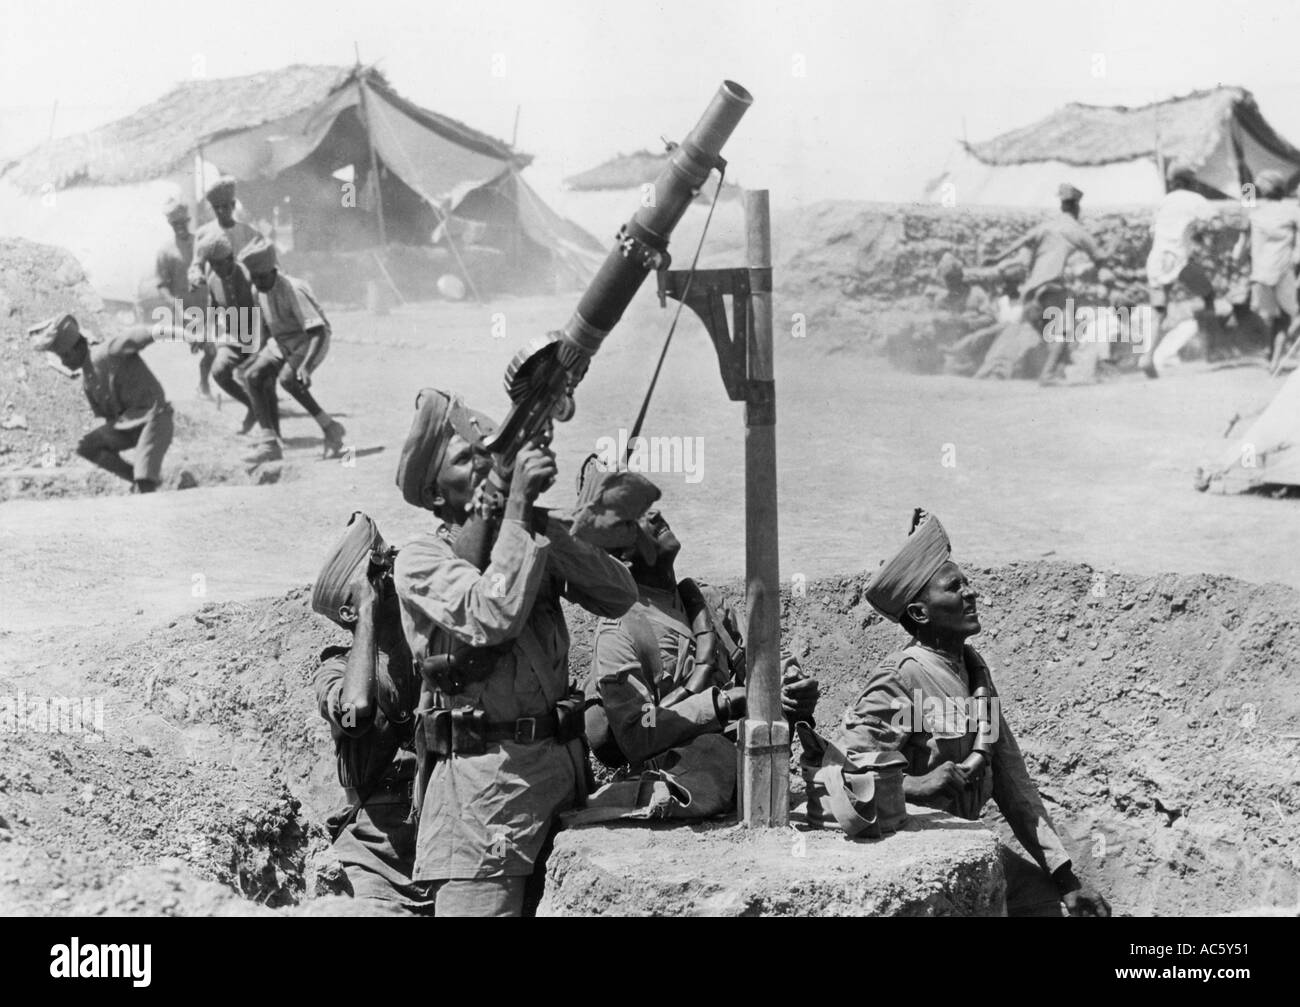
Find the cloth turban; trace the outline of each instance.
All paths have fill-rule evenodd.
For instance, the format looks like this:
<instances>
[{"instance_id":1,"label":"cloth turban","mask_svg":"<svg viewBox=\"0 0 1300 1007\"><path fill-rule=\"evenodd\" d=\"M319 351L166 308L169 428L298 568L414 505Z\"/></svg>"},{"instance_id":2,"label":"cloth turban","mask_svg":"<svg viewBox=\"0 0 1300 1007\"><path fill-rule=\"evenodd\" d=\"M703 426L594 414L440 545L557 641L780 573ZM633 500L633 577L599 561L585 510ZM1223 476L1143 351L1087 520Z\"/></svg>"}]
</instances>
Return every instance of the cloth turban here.
<instances>
[{"instance_id":1,"label":"cloth turban","mask_svg":"<svg viewBox=\"0 0 1300 1007\"><path fill-rule=\"evenodd\" d=\"M459 435L471 444L482 447L486 437L495 431L497 424L484 414L471 409L458 396L436 389L426 388L417 393L416 412L399 458L395 482L408 504L432 510L435 492L433 481L444 460L447 448L454 435Z\"/></svg>"},{"instance_id":2,"label":"cloth turban","mask_svg":"<svg viewBox=\"0 0 1300 1007\"><path fill-rule=\"evenodd\" d=\"M917 508L913 518L913 526L909 537L893 556L885 561L871 578L866 588L866 597L873 607L891 621L897 622L908 604L914 600L931 578L951 556L951 548L948 536L938 519Z\"/></svg>"},{"instance_id":3,"label":"cloth turban","mask_svg":"<svg viewBox=\"0 0 1300 1007\"><path fill-rule=\"evenodd\" d=\"M1286 180L1282 173L1272 169L1267 169L1258 173L1255 178L1256 189L1260 195L1268 196L1276 194L1280 194L1284 191Z\"/></svg>"},{"instance_id":4,"label":"cloth turban","mask_svg":"<svg viewBox=\"0 0 1300 1007\"><path fill-rule=\"evenodd\" d=\"M634 544L643 533L637 522L661 496L661 490L645 476L628 471L608 470L602 467L596 454L588 456L580 470L577 487L577 500L574 507L567 515L572 520L571 535L605 550L617 552Z\"/></svg>"},{"instance_id":5,"label":"cloth turban","mask_svg":"<svg viewBox=\"0 0 1300 1007\"><path fill-rule=\"evenodd\" d=\"M1058 188L1058 197L1062 202L1071 201L1078 201L1083 197L1084 193L1069 183L1061 183Z\"/></svg>"},{"instance_id":6,"label":"cloth turban","mask_svg":"<svg viewBox=\"0 0 1300 1007\"><path fill-rule=\"evenodd\" d=\"M188 221L190 218L190 212L187 205L174 196L170 196L164 203L163 210L166 219L170 222L174 223L182 221Z\"/></svg>"},{"instance_id":7,"label":"cloth turban","mask_svg":"<svg viewBox=\"0 0 1300 1007\"><path fill-rule=\"evenodd\" d=\"M228 176L222 176L212 183L205 192L205 198L210 202L226 199L235 199L236 187L236 180Z\"/></svg>"},{"instance_id":8,"label":"cloth turban","mask_svg":"<svg viewBox=\"0 0 1300 1007\"><path fill-rule=\"evenodd\" d=\"M950 252L945 252L941 258L937 270L937 276L944 282L958 282L964 278L964 270L959 260Z\"/></svg>"},{"instance_id":9,"label":"cloth turban","mask_svg":"<svg viewBox=\"0 0 1300 1007\"><path fill-rule=\"evenodd\" d=\"M69 313L51 318L30 328L28 334L32 349L37 352L51 352L61 356L73 347L82 336L76 318Z\"/></svg>"},{"instance_id":10,"label":"cloth turban","mask_svg":"<svg viewBox=\"0 0 1300 1007\"><path fill-rule=\"evenodd\" d=\"M367 567L373 556L380 564L388 561L389 548L372 519L360 510L351 515L344 534L329 554L312 588L311 605L313 610L345 628L350 628L354 620L342 618L342 608L350 603L349 588L356 576Z\"/></svg>"},{"instance_id":11,"label":"cloth turban","mask_svg":"<svg viewBox=\"0 0 1300 1007\"><path fill-rule=\"evenodd\" d=\"M277 267L277 259L275 246L264 239L253 239L239 253L239 258L245 265L251 274L270 272Z\"/></svg>"},{"instance_id":12,"label":"cloth turban","mask_svg":"<svg viewBox=\"0 0 1300 1007\"><path fill-rule=\"evenodd\" d=\"M202 265L216 259L223 259L233 255L233 247L228 237L222 232L206 234L203 239L198 242L194 253L196 261Z\"/></svg>"}]
</instances>

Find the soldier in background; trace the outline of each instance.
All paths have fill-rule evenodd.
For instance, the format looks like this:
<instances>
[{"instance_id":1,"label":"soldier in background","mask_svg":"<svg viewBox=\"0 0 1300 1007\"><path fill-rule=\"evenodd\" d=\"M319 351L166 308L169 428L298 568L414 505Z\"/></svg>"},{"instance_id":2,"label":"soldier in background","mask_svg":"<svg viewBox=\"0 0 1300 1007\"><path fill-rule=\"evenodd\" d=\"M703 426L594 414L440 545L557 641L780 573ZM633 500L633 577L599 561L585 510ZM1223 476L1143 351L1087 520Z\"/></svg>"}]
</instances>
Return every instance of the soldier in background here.
<instances>
[{"instance_id":1,"label":"soldier in background","mask_svg":"<svg viewBox=\"0 0 1300 1007\"><path fill-rule=\"evenodd\" d=\"M258 292L262 324L266 329L266 346L246 371L251 396L261 396L268 421L278 439L280 430L275 388L276 379L298 401L322 430L326 456L342 454L346 429L323 409L309 390L312 382L312 373L328 352L331 333L329 321L307 282L279 271L275 246L261 238L239 252L239 256Z\"/></svg>"},{"instance_id":2,"label":"soldier in background","mask_svg":"<svg viewBox=\"0 0 1300 1007\"><path fill-rule=\"evenodd\" d=\"M164 214L173 231L173 239L165 244L158 252L155 263L156 291L173 315L173 325L183 325L183 317L175 317L178 311L183 315L185 309L205 306L206 295L201 286L191 287L188 277L188 268L195 258L196 236L190 232L190 211L185 203L173 196L164 203ZM196 340L191 343L191 352L200 356L198 394L211 399L212 394L209 380L215 358L215 346L206 340Z\"/></svg>"},{"instance_id":3,"label":"soldier in background","mask_svg":"<svg viewBox=\"0 0 1300 1007\"><path fill-rule=\"evenodd\" d=\"M1300 331L1300 311L1298 307L1296 270L1300 263L1300 208L1294 200L1285 199L1286 180L1280 172L1270 169L1259 172L1255 180L1257 201L1249 212L1249 232L1239 240L1234 252L1234 259L1242 261L1248 244L1251 263L1251 307L1265 321L1273 341L1270 368L1276 370L1285 352L1288 339Z\"/></svg>"},{"instance_id":4,"label":"soldier in background","mask_svg":"<svg viewBox=\"0 0 1300 1007\"><path fill-rule=\"evenodd\" d=\"M1152 246L1146 265L1150 287L1149 299L1155 315L1155 324L1138 364L1147 376L1153 378L1158 376L1154 363L1154 354L1163 336L1170 295L1175 284L1180 284L1203 303L1203 310L1197 312L1197 320L1209 344L1213 342L1218 327L1215 312L1213 283L1203 269L1190 259L1199 227L1214 219L1217 211L1208 199L1194 191L1195 177L1191 167L1172 161L1167 170L1169 189L1156 210L1152 224Z\"/></svg>"},{"instance_id":5,"label":"soldier in background","mask_svg":"<svg viewBox=\"0 0 1300 1007\"><path fill-rule=\"evenodd\" d=\"M234 216L237 204L235 179L223 175L208 187L205 197L214 215L214 219L201 225L195 235L195 246L216 234L224 234L236 255L253 240L264 237L256 228L245 222L236 220ZM203 283L204 269L195 256L191 256L188 269L188 283L192 289Z\"/></svg>"},{"instance_id":6,"label":"soldier in background","mask_svg":"<svg viewBox=\"0 0 1300 1007\"><path fill-rule=\"evenodd\" d=\"M142 325L110 340L90 345L72 314L49 320L29 330L34 350L54 353L68 372L81 371L84 390L94 415L105 420L104 424L84 436L75 450L83 458L132 483L134 493L153 493L161 481L161 462L173 438L173 414L162 387L139 353L155 340L155 330ZM136 449L132 465L121 458L121 452Z\"/></svg>"},{"instance_id":7,"label":"soldier in background","mask_svg":"<svg viewBox=\"0 0 1300 1007\"><path fill-rule=\"evenodd\" d=\"M245 373L262 348L262 327L258 299L246 271L236 260L228 238L222 232L207 235L196 248L195 259L204 270L207 299L206 319L211 322L213 331L206 332L206 341L215 351L212 376L222 390L246 409L239 434L248 434L256 425L262 429L262 440L271 439L277 452L279 448L265 405L259 397L252 397L246 387Z\"/></svg>"},{"instance_id":8,"label":"soldier in background","mask_svg":"<svg viewBox=\"0 0 1300 1007\"><path fill-rule=\"evenodd\" d=\"M1045 326L1054 319L1063 321L1068 316L1067 303L1072 296L1066 280L1066 265L1073 252L1082 251L1099 267L1104 265L1104 260L1093 238L1078 222L1083 193L1070 183L1062 183L1058 188L1060 212L1035 226L1005 250L987 259L985 265L996 265L1023 248L1030 249L1031 258L1023 290L1024 311L1023 321L1045 336ZM1051 382L1073 333L1062 331L1054 333L1039 379L1041 384Z\"/></svg>"}]
</instances>

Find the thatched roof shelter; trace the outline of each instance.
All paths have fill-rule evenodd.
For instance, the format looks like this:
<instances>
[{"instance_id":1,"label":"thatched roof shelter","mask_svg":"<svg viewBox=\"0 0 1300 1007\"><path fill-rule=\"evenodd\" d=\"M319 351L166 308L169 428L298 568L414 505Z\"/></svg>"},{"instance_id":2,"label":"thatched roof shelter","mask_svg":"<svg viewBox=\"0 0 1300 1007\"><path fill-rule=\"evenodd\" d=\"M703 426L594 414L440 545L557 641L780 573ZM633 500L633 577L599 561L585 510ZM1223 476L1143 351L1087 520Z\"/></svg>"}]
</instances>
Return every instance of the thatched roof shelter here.
<instances>
[{"instance_id":1,"label":"thatched roof shelter","mask_svg":"<svg viewBox=\"0 0 1300 1007\"><path fill-rule=\"evenodd\" d=\"M489 157L521 167L531 162L530 156L514 152L508 145L455 120L420 107L400 97L377 69L300 64L237 78L191 80L180 84L152 103L123 118L86 133L50 141L0 167L0 175L23 190L36 191L49 184L59 189L80 185L115 185L142 182L167 176L188 167L194 154L218 141L294 116L351 87L360 77L369 88L439 135Z\"/></svg>"},{"instance_id":2,"label":"thatched roof shelter","mask_svg":"<svg viewBox=\"0 0 1300 1007\"><path fill-rule=\"evenodd\" d=\"M1067 179L1108 203L1148 203L1163 193L1162 168L1175 159L1190 165L1206 195L1239 196L1241 185L1266 168L1278 169L1293 182L1300 178L1300 151L1275 131L1262 114L1250 92L1243 87L1223 86L1137 107L1068 104L1037 122L979 143L961 143L945 173L927 185L927 195L940 199L945 183L960 202L1017 203L1050 202L1056 184Z\"/></svg>"}]
</instances>

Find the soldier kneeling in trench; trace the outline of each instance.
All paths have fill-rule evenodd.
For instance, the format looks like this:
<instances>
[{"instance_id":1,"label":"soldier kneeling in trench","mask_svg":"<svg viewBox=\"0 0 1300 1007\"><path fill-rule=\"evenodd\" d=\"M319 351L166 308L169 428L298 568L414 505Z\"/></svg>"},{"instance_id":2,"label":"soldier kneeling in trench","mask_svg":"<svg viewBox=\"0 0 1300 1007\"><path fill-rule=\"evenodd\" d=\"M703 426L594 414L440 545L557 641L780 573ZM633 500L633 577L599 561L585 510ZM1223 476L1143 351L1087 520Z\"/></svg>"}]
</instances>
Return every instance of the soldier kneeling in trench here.
<instances>
[{"instance_id":1,"label":"soldier kneeling in trench","mask_svg":"<svg viewBox=\"0 0 1300 1007\"><path fill-rule=\"evenodd\" d=\"M917 509L908 541L872 576L865 593L874 608L914 637L905 647L887 656L870 676L856 703L846 712L838 742L847 752L898 751L908 759L903 792L910 803L936 808L975 821L990 798L996 803L1019 841L1038 866L1002 846L1009 915L1062 915L1062 904L1070 916L1110 916L1107 900L1080 883L1001 710L986 663L966 640L982 630L976 608L977 594L951 556L949 538L937 518Z\"/></svg>"},{"instance_id":2,"label":"soldier kneeling in trench","mask_svg":"<svg viewBox=\"0 0 1300 1007\"><path fill-rule=\"evenodd\" d=\"M330 646L323 653L313 679L318 705L334 736L339 780L349 803L326 822L333 841L331 852L344 869L350 893L356 898L417 915L432 915L434 897L411 883L416 847L416 824L411 816L416 760L413 744L414 713L421 687L402 630L398 604L391 576L392 553L368 516L358 511L319 575L312 594L312 609L353 633L352 647Z\"/></svg>"},{"instance_id":3,"label":"soldier kneeling in trench","mask_svg":"<svg viewBox=\"0 0 1300 1007\"><path fill-rule=\"evenodd\" d=\"M649 510L640 520L637 542L620 554L629 561L639 594L638 603L620 618L601 620L594 633L592 667L585 687L587 736L594 756L607 767L620 770L619 780L588 798L588 808L565 817L574 823L616 817L705 818L734 808L736 769L734 725L745 716L745 653L733 613L714 590L701 587L688 578L678 580L674 565L682 545L659 511ZM804 674L793 656L782 654L782 705L788 720L811 723L819 692L818 682ZM601 478L588 470L583 478Z\"/></svg>"}]
</instances>

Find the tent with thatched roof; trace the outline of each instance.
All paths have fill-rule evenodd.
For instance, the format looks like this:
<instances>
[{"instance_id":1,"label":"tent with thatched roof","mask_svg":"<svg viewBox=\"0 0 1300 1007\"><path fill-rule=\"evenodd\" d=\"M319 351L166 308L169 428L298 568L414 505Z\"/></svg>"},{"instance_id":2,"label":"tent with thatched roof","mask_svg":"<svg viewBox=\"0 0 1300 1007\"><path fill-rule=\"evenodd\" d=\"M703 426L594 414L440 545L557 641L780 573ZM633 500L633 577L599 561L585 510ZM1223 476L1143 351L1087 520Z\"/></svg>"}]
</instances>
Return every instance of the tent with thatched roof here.
<instances>
[{"instance_id":1,"label":"tent with thatched roof","mask_svg":"<svg viewBox=\"0 0 1300 1007\"><path fill-rule=\"evenodd\" d=\"M185 82L132 115L85 134L51 141L0 168L0 182L56 208L60 202L85 204L87 192L131 205L124 190L168 186L194 204L201 220L207 211L199 196L218 171L236 177L244 212L273 232L281 247L303 253L357 250L384 244L425 245L437 241L463 260L468 243L498 254L479 257L518 279L546 272L551 280L587 281L598 265L604 248L588 234L548 209L519 173L532 159L484 133L404 99L374 68L297 65L245 77ZM163 223L152 200L148 219L114 219L110 232ZM102 213L92 213L102 234Z\"/></svg>"},{"instance_id":2,"label":"tent with thatched roof","mask_svg":"<svg viewBox=\"0 0 1300 1007\"><path fill-rule=\"evenodd\" d=\"M1066 180L1083 189L1087 206L1154 204L1164 193L1164 165L1174 158L1193 167L1200 190L1209 197L1236 198L1242 187L1263 169L1279 169L1293 185L1300 177L1300 152L1268 125L1249 90L1225 86L1134 108L1068 104L1038 122L980 143L960 143L943 172L926 185L924 196L929 201L960 204L1046 206L1055 204L1057 185Z\"/></svg>"}]
</instances>

